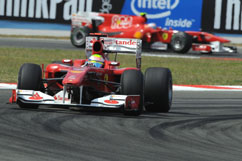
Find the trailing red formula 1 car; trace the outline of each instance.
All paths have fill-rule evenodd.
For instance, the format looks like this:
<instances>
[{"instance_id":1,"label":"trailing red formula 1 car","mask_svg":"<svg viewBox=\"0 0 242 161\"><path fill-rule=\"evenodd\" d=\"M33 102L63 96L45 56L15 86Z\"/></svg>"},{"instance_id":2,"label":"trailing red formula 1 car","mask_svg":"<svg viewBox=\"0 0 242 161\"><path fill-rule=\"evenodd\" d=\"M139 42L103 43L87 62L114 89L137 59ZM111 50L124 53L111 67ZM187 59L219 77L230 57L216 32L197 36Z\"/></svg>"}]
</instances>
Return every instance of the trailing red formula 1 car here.
<instances>
[{"instance_id":1,"label":"trailing red formula 1 car","mask_svg":"<svg viewBox=\"0 0 242 161\"><path fill-rule=\"evenodd\" d=\"M222 52L237 52L236 47L226 46L222 44L230 42L229 40L219 37L209 33L203 32L190 31L182 32L175 30L170 29L168 30L157 27L154 23L146 24L146 16L134 16L115 14L110 14L90 12L80 12L80 13L72 15L72 20L71 41L74 46L79 47L85 47L85 37L91 32L97 32L101 33L106 34L110 37L123 38L131 38L142 39L143 43L143 47L160 50L166 50L170 49L175 52L182 53L186 53L191 49L195 51L199 51L203 53Z\"/></svg>"},{"instance_id":2,"label":"trailing red formula 1 car","mask_svg":"<svg viewBox=\"0 0 242 161\"><path fill-rule=\"evenodd\" d=\"M148 68L143 76L141 69L141 62L142 40L137 39L109 38L99 34L95 34L86 38L86 55L87 59L80 59L74 60L65 59L60 62L56 62L48 65L44 71L39 65L27 63L22 65L19 71L16 95L12 95L11 101L16 101L21 108L38 108L39 105L49 105L59 107L96 108L104 108L121 109L125 115L138 115L142 112L144 106L146 111L157 112L167 112L170 110L172 101L172 78L171 71L167 68ZM116 61L117 53L136 53L136 66L138 67L119 68L120 63ZM114 61L109 60L108 55L112 53L115 54ZM44 72L45 78L41 77Z\"/></svg>"}]
</instances>

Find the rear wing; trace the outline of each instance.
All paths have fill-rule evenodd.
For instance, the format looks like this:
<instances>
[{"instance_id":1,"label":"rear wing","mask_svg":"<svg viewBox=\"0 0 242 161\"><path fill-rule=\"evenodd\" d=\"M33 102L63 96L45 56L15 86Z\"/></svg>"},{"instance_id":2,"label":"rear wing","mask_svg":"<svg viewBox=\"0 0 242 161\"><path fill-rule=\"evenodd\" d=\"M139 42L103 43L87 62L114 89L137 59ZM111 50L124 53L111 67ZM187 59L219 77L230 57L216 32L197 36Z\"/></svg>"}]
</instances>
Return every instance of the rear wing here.
<instances>
[{"instance_id":1,"label":"rear wing","mask_svg":"<svg viewBox=\"0 0 242 161\"><path fill-rule=\"evenodd\" d=\"M136 58L141 58L142 48L142 40L138 39L119 38L102 37L99 39L103 41L103 48L105 52L112 53L134 53L136 54ZM98 37L94 36L89 36L87 37L86 38L86 51L92 51L93 43L94 41L98 39Z\"/></svg>"},{"instance_id":2,"label":"rear wing","mask_svg":"<svg viewBox=\"0 0 242 161\"><path fill-rule=\"evenodd\" d=\"M92 20L98 20L102 22L104 22L104 18L101 16L99 16L99 13L95 12L80 12L72 14L71 18L71 22L73 27L76 26L78 27L83 26L87 26L91 24L92 24Z\"/></svg>"},{"instance_id":3,"label":"rear wing","mask_svg":"<svg viewBox=\"0 0 242 161\"><path fill-rule=\"evenodd\" d=\"M99 38L102 42L103 40L103 47L104 53L135 53L136 55L136 59L137 67L140 68L141 66L141 62L142 44L142 40L138 39L119 38L101 37ZM92 53L93 42L96 40L99 40L97 36L89 36L87 37L86 38L86 53L87 59Z\"/></svg>"}]
</instances>

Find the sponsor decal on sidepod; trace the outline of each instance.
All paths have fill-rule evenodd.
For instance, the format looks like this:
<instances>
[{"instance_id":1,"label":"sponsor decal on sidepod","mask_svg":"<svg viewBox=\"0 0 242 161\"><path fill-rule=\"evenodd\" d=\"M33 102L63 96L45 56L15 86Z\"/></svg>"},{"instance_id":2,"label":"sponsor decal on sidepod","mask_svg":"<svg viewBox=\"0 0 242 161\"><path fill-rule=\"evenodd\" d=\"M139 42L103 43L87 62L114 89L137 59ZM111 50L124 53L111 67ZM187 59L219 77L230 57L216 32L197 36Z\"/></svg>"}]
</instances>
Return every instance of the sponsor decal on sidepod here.
<instances>
[{"instance_id":1,"label":"sponsor decal on sidepod","mask_svg":"<svg viewBox=\"0 0 242 161\"><path fill-rule=\"evenodd\" d=\"M126 41L124 40L116 40L116 44L121 45L136 45L136 42L131 40Z\"/></svg>"},{"instance_id":2,"label":"sponsor decal on sidepod","mask_svg":"<svg viewBox=\"0 0 242 161\"><path fill-rule=\"evenodd\" d=\"M112 21L111 28L114 29L126 29L131 27L132 25L133 18L130 16L123 16L115 15L112 17Z\"/></svg>"}]
</instances>

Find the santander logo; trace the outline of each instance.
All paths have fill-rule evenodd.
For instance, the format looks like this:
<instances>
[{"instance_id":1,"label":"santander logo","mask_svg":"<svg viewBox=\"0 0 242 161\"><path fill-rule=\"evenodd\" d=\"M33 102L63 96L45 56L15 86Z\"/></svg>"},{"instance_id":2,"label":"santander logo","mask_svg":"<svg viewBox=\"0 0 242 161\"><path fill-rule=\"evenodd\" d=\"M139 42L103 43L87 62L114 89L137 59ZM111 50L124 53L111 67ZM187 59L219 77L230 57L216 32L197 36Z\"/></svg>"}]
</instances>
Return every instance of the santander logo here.
<instances>
[{"instance_id":1,"label":"santander logo","mask_svg":"<svg viewBox=\"0 0 242 161\"><path fill-rule=\"evenodd\" d=\"M119 45L136 45L136 42L131 40L126 41L124 40L116 40L116 44Z\"/></svg>"},{"instance_id":2,"label":"santander logo","mask_svg":"<svg viewBox=\"0 0 242 161\"><path fill-rule=\"evenodd\" d=\"M148 14L146 15L148 19L156 19L166 17L171 15L171 11L176 8L179 4L179 1L181 0L132 0L131 3L131 9L135 15L140 15L140 13L145 12Z\"/></svg>"}]
</instances>

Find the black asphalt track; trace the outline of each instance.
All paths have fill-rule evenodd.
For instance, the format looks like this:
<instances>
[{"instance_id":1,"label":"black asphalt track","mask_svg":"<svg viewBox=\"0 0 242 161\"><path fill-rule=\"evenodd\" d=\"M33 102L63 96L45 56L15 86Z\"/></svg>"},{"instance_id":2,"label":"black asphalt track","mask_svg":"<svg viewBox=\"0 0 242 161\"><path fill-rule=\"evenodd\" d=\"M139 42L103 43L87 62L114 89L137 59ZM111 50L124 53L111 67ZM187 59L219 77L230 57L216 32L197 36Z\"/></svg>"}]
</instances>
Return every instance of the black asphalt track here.
<instances>
[{"instance_id":1,"label":"black asphalt track","mask_svg":"<svg viewBox=\"0 0 242 161\"><path fill-rule=\"evenodd\" d=\"M11 94L11 90L0 90L0 161L10 161L14 160L23 161L33 160L38 161L48 160L53 161L81 161L100 161L104 160L117 161L129 160L136 161L166 160L189 161L202 161L206 160L217 161L239 161L242 157L242 92L174 92L173 107L169 113L144 113L138 117L127 117L118 112L108 111L73 111L66 109L59 109L43 107L36 110L29 110L21 109L16 105L7 104L9 98ZM72 46L69 40L24 39L8 38L0 38L0 47L48 48L49 49L82 50ZM242 58L242 54L233 54L221 53L210 55L190 52L184 56L207 57L219 57ZM168 52L159 52L155 51L150 53L160 55L164 55ZM179 56L182 54L169 53L169 55L175 56Z\"/></svg>"},{"instance_id":2,"label":"black asphalt track","mask_svg":"<svg viewBox=\"0 0 242 161\"><path fill-rule=\"evenodd\" d=\"M156 161L160 160L169 161L240 161L242 157L242 92L174 92L173 105L169 113L144 113L138 117L127 117L118 112L106 111L73 111L66 109L58 109L42 107L36 110L27 110L18 108L16 104L7 104L9 98L11 94L11 90L0 90L0 161L12 161L12 160L25 161L31 160L38 161L48 160L53 161L100 161L104 160L117 161Z\"/></svg>"}]
</instances>

